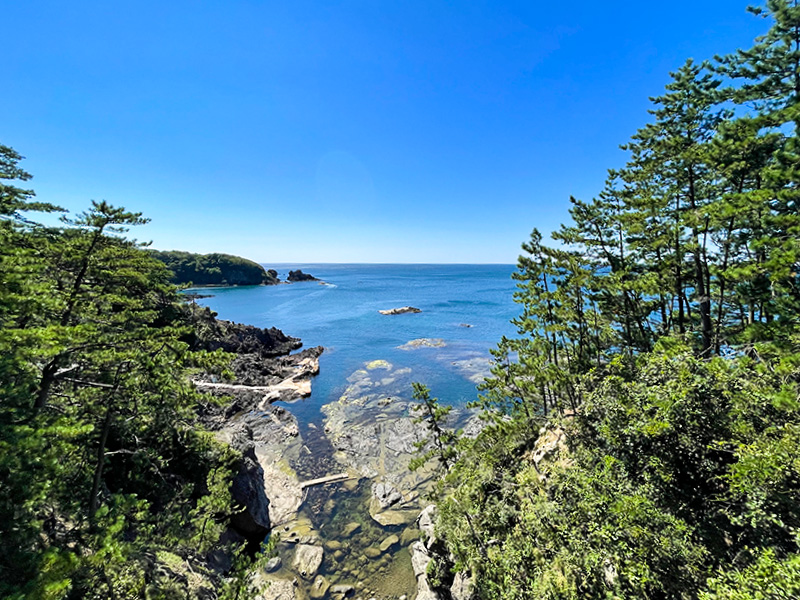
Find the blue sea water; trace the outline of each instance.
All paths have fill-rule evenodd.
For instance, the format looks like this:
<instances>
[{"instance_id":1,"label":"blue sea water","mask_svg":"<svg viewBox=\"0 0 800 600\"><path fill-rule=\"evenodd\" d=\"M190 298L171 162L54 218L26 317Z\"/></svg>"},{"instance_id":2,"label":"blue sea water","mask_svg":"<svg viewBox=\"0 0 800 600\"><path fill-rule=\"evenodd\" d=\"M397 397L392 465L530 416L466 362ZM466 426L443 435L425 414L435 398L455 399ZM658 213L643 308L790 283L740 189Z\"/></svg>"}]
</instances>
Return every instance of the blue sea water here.
<instances>
[{"instance_id":1,"label":"blue sea water","mask_svg":"<svg viewBox=\"0 0 800 600\"><path fill-rule=\"evenodd\" d=\"M293 404L291 410L301 423L319 423L322 418L320 407L339 398L347 385L347 377L370 361L386 360L397 369L411 370L406 376L398 379L396 395L411 397L410 381L419 381L429 386L433 394L448 404L461 405L477 398L474 366L484 364L490 352L503 335L512 336L516 331L509 321L520 312L512 298L515 287L512 279L513 265L282 264L265 266L277 269L283 280L291 269L300 269L326 282L303 282L284 285L228 288L204 288L201 292L214 295L197 301L218 313L220 318L263 327L277 327L289 335L301 338L305 347L324 346L325 350L320 360L320 374L313 380L311 397ZM420 338L442 339L445 346L402 350L399 346ZM421 309L422 313L385 316L377 311L408 305Z\"/></svg>"}]
</instances>

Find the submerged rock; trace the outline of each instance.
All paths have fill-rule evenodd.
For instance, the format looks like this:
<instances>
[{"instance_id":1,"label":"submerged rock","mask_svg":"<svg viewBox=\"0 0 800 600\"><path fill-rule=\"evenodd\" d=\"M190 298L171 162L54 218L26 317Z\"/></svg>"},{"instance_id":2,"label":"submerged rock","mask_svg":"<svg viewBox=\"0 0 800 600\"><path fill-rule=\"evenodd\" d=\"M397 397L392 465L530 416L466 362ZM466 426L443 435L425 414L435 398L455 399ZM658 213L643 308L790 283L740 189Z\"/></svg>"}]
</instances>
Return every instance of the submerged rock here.
<instances>
[{"instance_id":1,"label":"submerged rock","mask_svg":"<svg viewBox=\"0 0 800 600\"><path fill-rule=\"evenodd\" d=\"M339 584L331 587L330 591L332 595L338 595L344 597L348 597L354 595L355 591L354 586L346 584Z\"/></svg>"},{"instance_id":2,"label":"submerged rock","mask_svg":"<svg viewBox=\"0 0 800 600\"><path fill-rule=\"evenodd\" d=\"M476 385L483 383L484 379L491 377L492 360L484 356L476 356L476 357L453 361L451 364L457 369L461 375Z\"/></svg>"},{"instance_id":3,"label":"submerged rock","mask_svg":"<svg viewBox=\"0 0 800 600\"><path fill-rule=\"evenodd\" d=\"M418 313L422 312L421 309L409 306L400 307L384 310L379 310L378 312L383 315L395 315L407 313Z\"/></svg>"},{"instance_id":4,"label":"submerged rock","mask_svg":"<svg viewBox=\"0 0 800 600\"><path fill-rule=\"evenodd\" d=\"M382 541L379 547L381 552L385 552L391 548L399 543L400 539L397 535L393 534Z\"/></svg>"},{"instance_id":5,"label":"submerged rock","mask_svg":"<svg viewBox=\"0 0 800 600\"><path fill-rule=\"evenodd\" d=\"M362 528L360 523L354 522L350 522L343 527L341 534L345 537L349 537Z\"/></svg>"},{"instance_id":6,"label":"submerged rock","mask_svg":"<svg viewBox=\"0 0 800 600\"><path fill-rule=\"evenodd\" d=\"M438 348L447 346L443 339L437 338L421 338L412 340L396 348L403 350L411 350L425 347Z\"/></svg>"}]
</instances>

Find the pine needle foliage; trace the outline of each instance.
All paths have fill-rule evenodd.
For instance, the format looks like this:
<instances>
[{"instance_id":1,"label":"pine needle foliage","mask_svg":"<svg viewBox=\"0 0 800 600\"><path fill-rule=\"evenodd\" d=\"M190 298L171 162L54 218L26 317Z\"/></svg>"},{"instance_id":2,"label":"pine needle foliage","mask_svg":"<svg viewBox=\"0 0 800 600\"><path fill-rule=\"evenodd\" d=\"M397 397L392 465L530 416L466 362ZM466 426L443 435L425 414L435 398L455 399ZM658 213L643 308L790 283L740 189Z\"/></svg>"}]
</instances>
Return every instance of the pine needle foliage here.
<instances>
[{"instance_id":1,"label":"pine needle foliage","mask_svg":"<svg viewBox=\"0 0 800 600\"><path fill-rule=\"evenodd\" d=\"M662 95L652 99L651 120L624 145L629 160L610 172L600 195L588 201L572 198L571 220L552 235L556 243L548 246L536 229L524 245L517 269L518 336L502 339L493 353L495 365L478 402L487 426L474 440L462 438L439 486L437 534L452 555L455 569L470 573L479 599L657 599L788 598L797 596L800 517L800 225L798 149L800 103L800 6L796 0L770 0L752 11L764 18L769 30L751 48L705 62L687 61L673 76Z\"/></svg>"},{"instance_id":2,"label":"pine needle foliage","mask_svg":"<svg viewBox=\"0 0 800 600\"><path fill-rule=\"evenodd\" d=\"M140 214L97 201L84 213L62 219L62 227L45 227L32 220L32 211L58 211L56 206L32 201L33 192L18 186L31 178L18 164L22 157L7 145L0 148L0 335L0 597L20 599L207 597L209 590L173 568L178 564L202 566L204 557L217 542L233 508L229 488L239 456L198 424L197 409L205 400L189 382L193 368L218 373L229 361L224 354L191 351L187 342L192 326L162 263L150 257L141 244L125 237L129 228L146 222Z\"/></svg>"}]
</instances>

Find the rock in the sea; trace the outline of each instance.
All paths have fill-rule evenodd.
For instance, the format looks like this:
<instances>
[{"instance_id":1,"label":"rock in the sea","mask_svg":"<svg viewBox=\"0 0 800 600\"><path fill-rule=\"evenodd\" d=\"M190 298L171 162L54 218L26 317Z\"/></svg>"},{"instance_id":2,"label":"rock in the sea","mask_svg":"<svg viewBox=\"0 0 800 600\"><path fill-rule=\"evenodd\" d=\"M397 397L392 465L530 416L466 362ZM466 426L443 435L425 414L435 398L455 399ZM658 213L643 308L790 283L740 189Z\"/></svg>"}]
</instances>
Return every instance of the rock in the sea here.
<instances>
[{"instance_id":1,"label":"rock in the sea","mask_svg":"<svg viewBox=\"0 0 800 600\"><path fill-rule=\"evenodd\" d=\"M379 310L378 313L385 315L395 315L407 313L418 313L422 312L421 309L409 306L402 307L383 310Z\"/></svg>"},{"instance_id":2,"label":"rock in the sea","mask_svg":"<svg viewBox=\"0 0 800 600\"><path fill-rule=\"evenodd\" d=\"M417 515L417 510L413 509L408 509L404 510L388 510L370 515L373 519L382 526L386 527L402 525L407 525L414 522Z\"/></svg>"},{"instance_id":3,"label":"rock in the sea","mask_svg":"<svg viewBox=\"0 0 800 600\"><path fill-rule=\"evenodd\" d=\"M323 556L323 549L321 546L306 544L297 544L293 565L294 570L302 577L309 580L314 578L322 562Z\"/></svg>"},{"instance_id":4,"label":"rock in the sea","mask_svg":"<svg viewBox=\"0 0 800 600\"><path fill-rule=\"evenodd\" d=\"M317 278L309 274L304 273L299 269L297 270L290 271L286 280L290 282L313 281L319 281Z\"/></svg>"}]
</instances>

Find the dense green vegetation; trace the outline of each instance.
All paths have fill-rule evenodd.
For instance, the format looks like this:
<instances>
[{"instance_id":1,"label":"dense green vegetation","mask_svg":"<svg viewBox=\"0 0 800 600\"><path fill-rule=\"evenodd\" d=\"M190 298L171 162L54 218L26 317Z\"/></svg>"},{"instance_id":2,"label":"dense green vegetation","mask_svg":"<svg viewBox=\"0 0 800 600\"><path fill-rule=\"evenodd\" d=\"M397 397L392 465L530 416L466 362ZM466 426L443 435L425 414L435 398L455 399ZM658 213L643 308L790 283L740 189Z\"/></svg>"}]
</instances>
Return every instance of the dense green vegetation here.
<instances>
[{"instance_id":1,"label":"dense green vegetation","mask_svg":"<svg viewBox=\"0 0 800 600\"><path fill-rule=\"evenodd\" d=\"M203 255L179 251L159 251L151 250L151 255L165 264L172 274L170 281L178 285L189 284L198 286L215 285L250 285L273 284L278 283L277 273L273 270L267 271L258 263L236 256L225 254L215 253Z\"/></svg>"},{"instance_id":2,"label":"dense green vegetation","mask_svg":"<svg viewBox=\"0 0 800 600\"><path fill-rule=\"evenodd\" d=\"M215 597L204 567L205 556L218 541L233 508L229 489L239 461L236 454L199 425L196 410L203 398L188 381L191 369L219 372L227 362L225 354L191 351L192 325L163 264L123 236L126 228L144 222L140 215L100 202L76 218L65 218L63 227L45 227L28 218L32 211L58 212L58 207L33 201L33 192L18 186L30 177L19 166L20 156L11 148L0 145L0 490L0 598L170 598Z\"/></svg>"},{"instance_id":3,"label":"dense green vegetation","mask_svg":"<svg viewBox=\"0 0 800 600\"><path fill-rule=\"evenodd\" d=\"M518 338L502 340L495 351L496 365L479 401L487 426L477 438L456 441L440 482L438 532L459 569L472 573L479 599L571 598L800 598L800 137L800 6L796 0L769 0L765 9L753 11L767 19L770 31L749 49L702 64L687 61L654 104L651 121L625 145L630 157L625 167L612 171L600 196L588 202L572 199L572 221L554 234L557 245L547 246L535 230L518 263ZM428 567L437 584L447 584L446 558ZM437 409L423 392L429 416Z\"/></svg>"}]
</instances>

